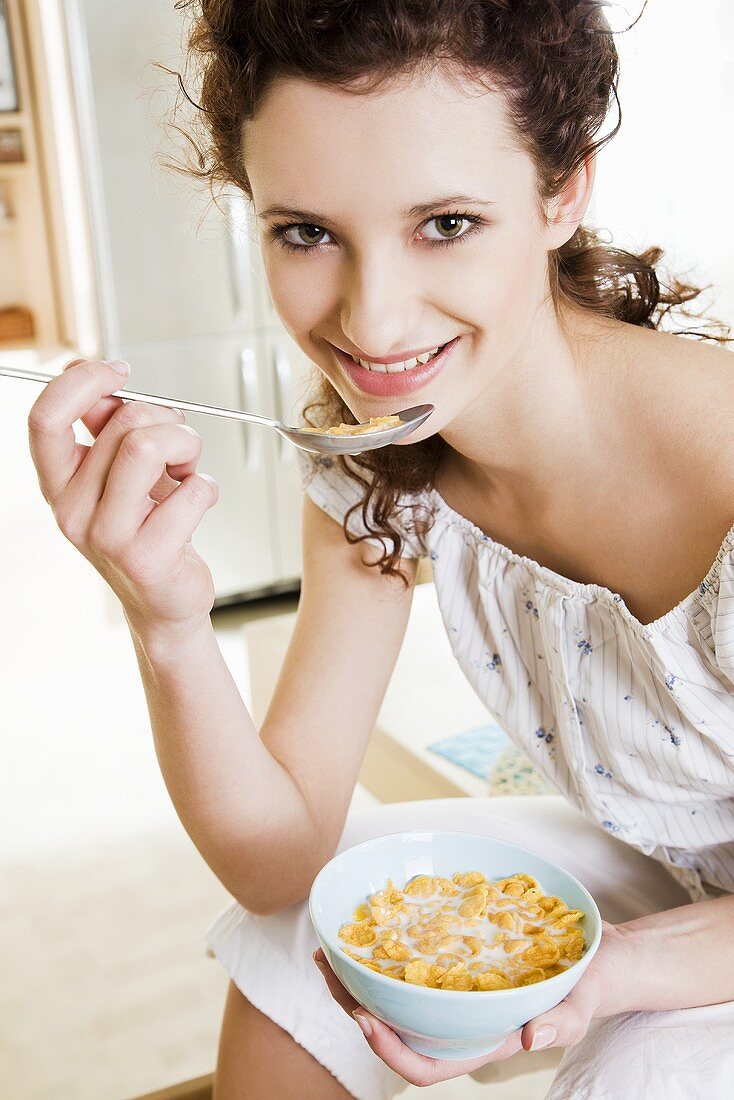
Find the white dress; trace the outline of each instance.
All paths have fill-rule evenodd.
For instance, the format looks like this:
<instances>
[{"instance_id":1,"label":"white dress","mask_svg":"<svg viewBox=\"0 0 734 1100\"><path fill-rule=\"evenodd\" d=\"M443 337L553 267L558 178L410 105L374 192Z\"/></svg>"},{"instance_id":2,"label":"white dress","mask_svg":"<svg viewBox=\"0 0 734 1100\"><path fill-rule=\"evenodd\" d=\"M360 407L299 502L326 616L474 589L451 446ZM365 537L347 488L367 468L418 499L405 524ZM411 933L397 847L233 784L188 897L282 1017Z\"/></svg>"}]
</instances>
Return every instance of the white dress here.
<instances>
[{"instance_id":1,"label":"white dress","mask_svg":"<svg viewBox=\"0 0 734 1100\"><path fill-rule=\"evenodd\" d=\"M647 625L640 624L619 595L602 586L572 581L494 541L432 491L414 499L436 517L423 543L407 533L406 556L430 555L438 600L452 649L468 680L490 712L538 770L587 817L627 843L663 862L695 899L734 892L734 527L726 536L709 571L697 589L667 614ZM319 459L306 490L318 505L340 522L362 489L329 460ZM350 530L362 533L364 529L357 512L350 518Z\"/></svg>"},{"instance_id":2,"label":"white dress","mask_svg":"<svg viewBox=\"0 0 734 1100\"><path fill-rule=\"evenodd\" d=\"M519 843L563 865L589 888L606 920L617 923L734 889L734 529L728 534L708 574L695 593L653 624L643 625L629 612L621 598L604 587L574 582L497 544L432 491L415 500L434 513L433 525L422 543L406 524L405 557L431 556L438 599L451 644L463 671L491 714L564 796L446 799L379 805L349 812L337 851L382 833L424 828L479 832ZM356 1024L334 1002L310 957L317 943L305 901L272 916L256 916L234 901L206 932L207 948L225 967L241 992L323 1064L357 1100L389 1100L408 1085L371 1052ZM728 1098L734 1071L734 1001L725 1004L657 1013L630 1013L593 1023L586 1039L567 1051L547 1093L535 1074L523 1081L524 1095L552 1100L612 1100L643 1095L679 1100ZM338 522L361 497L361 488L328 459L319 459L306 479L310 497ZM497 1083L544 1066L552 1075L561 1053L553 1049L489 1064L471 1075L480 1081ZM350 531L363 532L358 510L349 519Z\"/></svg>"}]
</instances>

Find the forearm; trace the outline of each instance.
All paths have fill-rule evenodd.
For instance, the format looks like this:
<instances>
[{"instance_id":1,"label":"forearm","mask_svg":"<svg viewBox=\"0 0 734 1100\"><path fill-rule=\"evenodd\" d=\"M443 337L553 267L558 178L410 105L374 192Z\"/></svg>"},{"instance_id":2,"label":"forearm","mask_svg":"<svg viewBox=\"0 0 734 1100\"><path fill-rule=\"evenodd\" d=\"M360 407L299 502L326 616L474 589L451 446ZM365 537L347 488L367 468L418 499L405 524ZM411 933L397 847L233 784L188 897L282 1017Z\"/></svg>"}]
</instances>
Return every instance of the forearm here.
<instances>
[{"instance_id":1,"label":"forearm","mask_svg":"<svg viewBox=\"0 0 734 1100\"><path fill-rule=\"evenodd\" d=\"M734 895L653 914L616 926L626 955L627 964L618 989L611 990L605 998L603 1015L612 1015L620 1012L670 1010L734 1001Z\"/></svg>"},{"instance_id":2,"label":"forearm","mask_svg":"<svg viewBox=\"0 0 734 1100\"><path fill-rule=\"evenodd\" d=\"M317 849L309 807L290 773L265 748L224 661L208 618L204 623L177 636L130 627L146 695L157 757L167 788L182 824L210 867L233 896L254 912L268 912L295 903L294 893L303 892Z\"/></svg>"}]
</instances>

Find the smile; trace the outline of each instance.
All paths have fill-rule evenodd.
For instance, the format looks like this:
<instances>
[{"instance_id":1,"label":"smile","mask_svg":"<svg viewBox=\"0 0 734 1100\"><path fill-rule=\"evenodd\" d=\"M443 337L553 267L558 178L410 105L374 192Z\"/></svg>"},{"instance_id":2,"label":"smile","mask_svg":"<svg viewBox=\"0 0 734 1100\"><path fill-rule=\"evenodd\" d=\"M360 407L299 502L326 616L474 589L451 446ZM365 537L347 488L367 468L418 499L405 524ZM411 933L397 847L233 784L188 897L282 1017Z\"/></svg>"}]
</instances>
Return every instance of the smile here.
<instances>
[{"instance_id":1,"label":"smile","mask_svg":"<svg viewBox=\"0 0 734 1100\"><path fill-rule=\"evenodd\" d=\"M440 353L446 345L445 344L406 361L387 364L360 359L354 356L350 356L354 362L363 368L373 372L382 373L397 373L413 369L419 365L424 365Z\"/></svg>"},{"instance_id":2,"label":"smile","mask_svg":"<svg viewBox=\"0 0 734 1100\"><path fill-rule=\"evenodd\" d=\"M451 357L461 338L457 336L447 343L421 353L405 361L384 363L361 359L342 350L335 345L331 346L338 362L353 385L364 394L393 399L401 397L419 390L439 375Z\"/></svg>"}]
</instances>

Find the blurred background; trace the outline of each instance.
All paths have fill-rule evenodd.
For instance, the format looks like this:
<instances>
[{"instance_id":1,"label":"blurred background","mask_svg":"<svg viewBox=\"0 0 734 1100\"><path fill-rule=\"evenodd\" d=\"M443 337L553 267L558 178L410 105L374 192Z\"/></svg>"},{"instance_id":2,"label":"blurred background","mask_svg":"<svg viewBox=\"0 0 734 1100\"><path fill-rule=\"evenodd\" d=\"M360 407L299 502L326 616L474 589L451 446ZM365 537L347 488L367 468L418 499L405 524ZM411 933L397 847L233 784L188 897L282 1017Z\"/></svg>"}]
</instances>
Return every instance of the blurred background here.
<instances>
[{"instance_id":1,"label":"blurred background","mask_svg":"<svg viewBox=\"0 0 734 1100\"><path fill-rule=\"evenodd\" d=\"M3 535L0 548L0 928L0 1093L16 1100L121 1100L168 1088L167 1096L196 1096L213 1068L226 976L204 952L203 931L229 900L180 827L159 774L132 649L117 601L91 567L62 537L39 491L27 447L26 419L39 385L0 377L0 441ZM226 192L217 207L195 183L164 170L162 158L183 148L164 123L176 86L154 63L179 69L186 24L170 0L0 0L0 363L55 372L72 356L121 357L132 362L131 388L295 419L312 369L278 322L268 296L243 196ZM710 287L703 300L710 314L734 325L734 217L731 200L734 134L734 11L727 0L651 0L639 25L620 38L622 131L600 155L595 193L587 220L626 248L664 247L668 270ZM205 440L202 467L219 481L221 499L197 532L196 545L212 568L218 594L214 621L223 651L246 700L261 716L292 624L300 573L300 492L295 453L275 433L188 415ZM366 801L487 794L487 783L451 759L426 751L431 739L462 736L488 719L452 664L428 583L424 587L355 798ZM421 722L407 720L411 684L428 673L436 691ZM611 10L615 27L629 24L640 8L635 2Z\"/></svg>"}]
</instances>

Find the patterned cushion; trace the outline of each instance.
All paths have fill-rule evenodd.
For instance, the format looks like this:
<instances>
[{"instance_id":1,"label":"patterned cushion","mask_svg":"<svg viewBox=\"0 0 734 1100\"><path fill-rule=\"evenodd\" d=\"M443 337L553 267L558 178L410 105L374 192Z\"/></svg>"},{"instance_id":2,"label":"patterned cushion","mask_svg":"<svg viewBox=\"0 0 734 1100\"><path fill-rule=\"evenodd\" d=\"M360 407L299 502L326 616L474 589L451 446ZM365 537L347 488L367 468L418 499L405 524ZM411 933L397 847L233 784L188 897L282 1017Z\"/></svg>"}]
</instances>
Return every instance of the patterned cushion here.
<instances>
[{"instance_id":1,"label":"patterned cushion","mask_svg":"<svg viewBox=\"0 0 734 1100\"><path fill-rule=\"evenodd\" d=\"M428 746L429 750L448 759L479 777L488 779L489 793L497 795L544 794L554 793L554 789L534 770L530 761L524 753L512 744L504 730L494 721L488 725L447 738Z\"/></svg>"}]
</instances>

